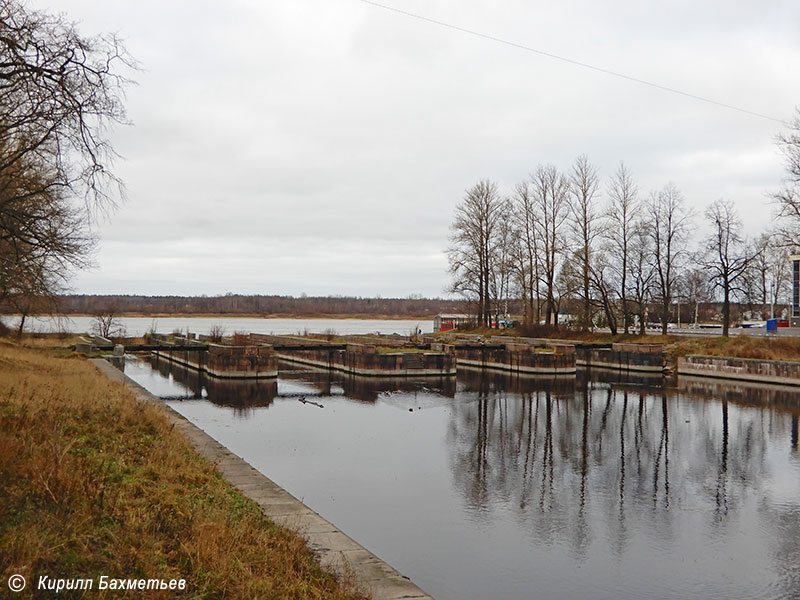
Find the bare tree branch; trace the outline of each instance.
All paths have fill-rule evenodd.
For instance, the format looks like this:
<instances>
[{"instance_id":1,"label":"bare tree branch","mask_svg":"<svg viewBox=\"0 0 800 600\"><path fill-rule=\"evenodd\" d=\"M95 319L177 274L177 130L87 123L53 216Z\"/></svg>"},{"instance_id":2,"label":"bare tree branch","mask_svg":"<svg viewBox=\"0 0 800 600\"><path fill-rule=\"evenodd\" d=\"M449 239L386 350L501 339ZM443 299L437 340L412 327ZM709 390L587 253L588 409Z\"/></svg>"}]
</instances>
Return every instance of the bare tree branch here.
<instances>
[{"instance_id":1,"label":"bare tree branch","mask_svg":"<svg viewBox=\"0 0 800 600\"><path fill-rule=\"evenodd\" d=\"M87 267L94 242L90 225L97 211L108 210L123 196L122 181L108 169L116 156L106 135L111 124L127 122L123 104L126 79L118 70L136 66L115 36L84 37L65 18L31 10L17 0L0 0L0 301L21 312L24 306L52 306L52 302L34 302L35 297L54 297L64 289L73 270Z\"/></svg>"}]
</instances>

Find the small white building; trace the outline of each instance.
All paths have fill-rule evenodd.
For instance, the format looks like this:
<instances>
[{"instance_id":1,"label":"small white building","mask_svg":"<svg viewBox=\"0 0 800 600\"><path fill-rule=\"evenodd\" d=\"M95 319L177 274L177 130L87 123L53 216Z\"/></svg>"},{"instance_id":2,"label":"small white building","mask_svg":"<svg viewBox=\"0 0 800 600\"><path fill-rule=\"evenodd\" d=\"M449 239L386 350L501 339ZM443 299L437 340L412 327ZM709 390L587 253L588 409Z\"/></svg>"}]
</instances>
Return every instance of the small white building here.
<instances>
[{"instance_id":1,"label":"small white building","mask_svg":"<svg viewBox=\"0 0 800 600\"><path fill-rule=\"evenodd\" d=\"M571 325L575 319L574 315L570 313L559 312L557 318L557 325ZM541 325L545 325L546 323L545 319L541 319L539 323Z\"/></svg>"},{"instance_id":2,"label":"small white building","mask_svg":"<svg viewBox=\"0 0 800 600\"><path fill-rule=\"evenodd\" d=\"M474 315L460 314L443 314L439 313L434 317L433 326L433 331L436 332L453 330L463 325L475 325L475 319Z\"/></svg>"}]
</instances>

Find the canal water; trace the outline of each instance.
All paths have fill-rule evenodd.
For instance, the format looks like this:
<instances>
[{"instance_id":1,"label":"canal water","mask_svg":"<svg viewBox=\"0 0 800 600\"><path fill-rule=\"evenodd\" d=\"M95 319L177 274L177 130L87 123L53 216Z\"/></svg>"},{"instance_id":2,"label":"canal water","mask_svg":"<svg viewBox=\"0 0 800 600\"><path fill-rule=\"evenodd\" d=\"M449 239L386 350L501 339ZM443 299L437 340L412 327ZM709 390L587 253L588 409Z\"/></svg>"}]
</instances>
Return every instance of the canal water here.
<instances>
[{"instance_id":1,"label":"canal water","mask_svg":"<svg viewBox=\"0 0 800 600\"><path fill-rule=\"evenodd\" d=\"M129 359L125 372L234 452L440 600L535 599L779 599L800 597L800 452L798 448L799 393L787 388L733 385L692 378L631 377L602 371L567 379L529 378L461 369L457 378L375 379L328 372L282 363L277 382L222 382L156 359Z\"/></svg>"}]
</instances>

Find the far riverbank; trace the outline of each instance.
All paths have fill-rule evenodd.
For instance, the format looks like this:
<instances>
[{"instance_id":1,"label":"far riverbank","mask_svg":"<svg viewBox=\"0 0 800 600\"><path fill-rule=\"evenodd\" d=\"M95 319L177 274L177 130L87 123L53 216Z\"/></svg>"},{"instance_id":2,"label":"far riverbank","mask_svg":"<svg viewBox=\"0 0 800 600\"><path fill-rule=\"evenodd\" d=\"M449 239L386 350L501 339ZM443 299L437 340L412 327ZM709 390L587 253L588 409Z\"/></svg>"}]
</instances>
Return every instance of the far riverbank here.
<instances>
[{"instance_id":1,"label":"far riverbank","mask_svg":"<svg viewBox=\"0 0 800 600\"><path fill-rule=\"evenodd\" d=\"M167 334L175 332L209 334L213 328L221 328L224 335L230 335L239 332L285 335L313 333L328 333L344 335L354 335L374 333L408 335L413 332L428 333L433 332L433 321L429 319L367 319L345 318L275 318L228 316L198 317L194 316L186 317L169 315L164 317L150 316L121 316L115 320L126 336L139 337L151 332ZM35 333L86 333L94 331L95 318L91 316L67 316L63 317L26 317L25 331ZM18 326L19 317L0 317L4 324L13 330Z\"/></svg>"},{"instance_id":2,"label":"far riverbank","mask_svg":"<svg viewBox=\"0 0 800 600\"><path fill-rule=\"evenodd\" d=\"M423 320L433 320L435 315L429 314L399 316L390 314L348 313L314 313L304 314L282 313L265 314L251 313L236 314L226 313L186 313L182 312L170 313L123 312L116 316L123 318L147 318L151 319L176 318L206 318L229 319L327 319L335 320L344 319L402 321L418 319ZM97 315L86 313L69 313L62 316L71 318L78 317L86 317L93 318ZM27 318L43 318L49 315L35 315ZM20 315L8 315L16 318Z\"/></svg>"}]
</instances>

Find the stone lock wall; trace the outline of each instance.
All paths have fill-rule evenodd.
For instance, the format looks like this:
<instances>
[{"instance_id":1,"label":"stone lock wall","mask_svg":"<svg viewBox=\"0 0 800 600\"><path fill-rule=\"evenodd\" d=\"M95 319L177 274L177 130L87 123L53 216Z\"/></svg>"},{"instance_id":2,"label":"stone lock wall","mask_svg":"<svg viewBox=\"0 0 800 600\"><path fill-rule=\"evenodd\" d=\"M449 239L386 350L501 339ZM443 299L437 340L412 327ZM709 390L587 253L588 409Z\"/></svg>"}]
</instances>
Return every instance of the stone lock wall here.
<instances>
[{"instance_id":1,"label":"stone lock wall","mask_svg":"<svg viewBox=\"0 0 800 600\"><path fill-rule=\"evenodd\" d=\"M378 353L376 347L371 345L348 344L344 355L346 368L352 372L363 374L380 374L390 375L402 372L409 374L450 374L456 372L456 361L454 352L451 347L443 347L441 352L406 352Z\"/></svg>"},{"instance_id":2,"label":"stone lock wall","mask_svg":"<svg viewBox=\"0 0 800 600\"><path fill-rule=\"evenodd\" d=\"M677 366L679 375L695 375L731 379L735 379L792 385L800 385L800 363L796 362L748 359L695 355L678 358Z\"/></svg>"},{"instance_id":3,"label":"stone lock wall","mask_svg":"<svg viewBox=\"0 0 800 600\"><path fill-rule=\"evenodd\" d=\"M277 377L277 356L271 346L227 346L210 344L206 356L205 370L210 374L220 377L240 377L244 378L271 377Z\"/></svg>"},{"instance_id":4,"label":"stone lock wall","mask_svg":"<svg viewBox=\"0 0 800 600\"><path fill-rule=\"evenodd\" d=\"M452 347L443 346L439 352L404 352L400 349L395 353L378 353L375 345L347 344L345 350L330 350L322 348L311 350L289 350L280 355L282 359L363 375L387 376L410 375L451 375L456 373L456 359Z\"/></svg>"},{"instance_id":5,"label":"stone lock wall","mask_svg":"<svg viewBox=\"0 0 800 600\"><path fill-rule=\"evenodd\" d=\"M610 347L593 347L588 345L577 348L577 364L581 366L607 368L630 371L663 372L665 364L665 360L662 346L657 344L613 343Z\"/></svg>"},{"instance_id":6,"label":"stone lock wall","mask_svg":"<svg viewBox=\"0 0 800 600\"><path fill-rule=\"evenodd\" d=\"M575 373L576 369L574 346L560 345L551 352L537 351L535 346L524 344L506 344L503 348L456 347L456 355L459 363L470 366L479 366L483 368L493 368L522 373Z\"/></svg>"},{"instance_id":7,"label":"stone lock wall","mask_svg":"<svg viewBox=\"0 0 800 600\"><path fill-rule=\"evenodd\" d=\"M259 378L278 377L277 356L271 346L230 346L209 344L206 352L180 351L158 351L154 353L158 356L186 366L195 369L203 371L214 377L227 378Z\"/></svg>"}]
</instances>

